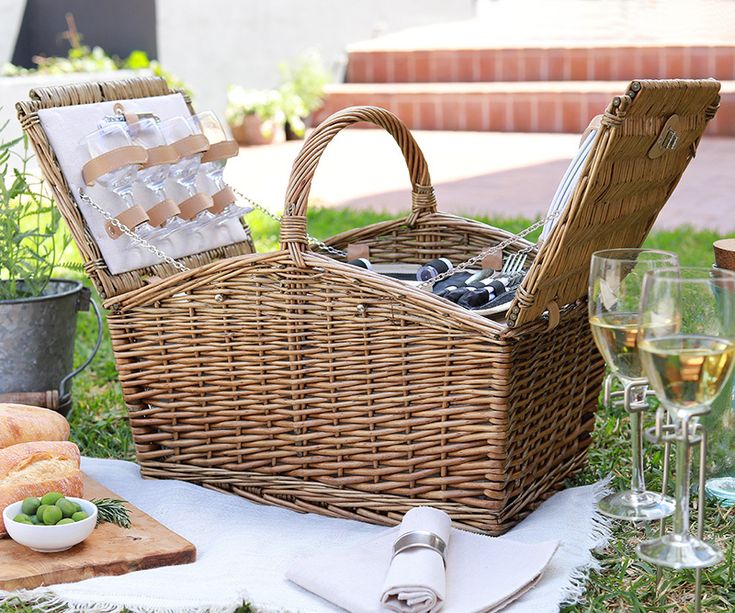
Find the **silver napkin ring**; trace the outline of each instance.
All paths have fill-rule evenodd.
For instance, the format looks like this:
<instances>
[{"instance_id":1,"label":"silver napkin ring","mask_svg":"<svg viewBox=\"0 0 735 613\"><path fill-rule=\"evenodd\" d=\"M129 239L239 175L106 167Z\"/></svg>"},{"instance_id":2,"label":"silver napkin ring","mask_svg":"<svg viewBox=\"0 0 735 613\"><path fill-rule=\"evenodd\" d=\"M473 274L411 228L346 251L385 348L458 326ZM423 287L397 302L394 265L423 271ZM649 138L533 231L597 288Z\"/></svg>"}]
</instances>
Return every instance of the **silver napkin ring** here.
<instances>
[{"instance_id":1,"label":"silver napkin ring","mask_svg":"<svg viewBox=\"0 0 735 613\"><path fill-rule=\"evenodd\" d=\"M446 567L446 551L447 547L445 541L436 534L428 531L412 531L404 534L397 539L393 546L393 557L404 551L415 548L426 548L437 552L441 557Z\"/></svg>"}]
</instances>

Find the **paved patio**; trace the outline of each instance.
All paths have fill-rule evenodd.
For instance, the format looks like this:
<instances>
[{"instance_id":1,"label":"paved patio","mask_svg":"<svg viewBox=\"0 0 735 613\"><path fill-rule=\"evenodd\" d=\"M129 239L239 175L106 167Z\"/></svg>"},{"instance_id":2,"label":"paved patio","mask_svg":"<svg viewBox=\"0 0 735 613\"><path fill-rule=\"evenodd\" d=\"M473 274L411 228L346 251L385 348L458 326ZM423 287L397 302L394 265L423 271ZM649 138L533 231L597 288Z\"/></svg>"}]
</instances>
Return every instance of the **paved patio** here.
<instances>
[{"instance_id":1,"label":"paved patio","mask_svg":"<svg viewBox=\"0 0 735 613\"><path fill-rule=\"evenodd\" d=\"M515 217L533 217L544 214L569 160L576 149L579 136L570 134L415 131L414 135L426 155L441 210L458 214ZM323 154L311 193L312 200L323 206L361 208L393 212L406 211L410 201L407 174L400 152L388 134L377 130L349 130L338 135ZM735 191L735 138L709 137L702 140L698 153L657 221L657 228L670 228L685 224L700 228L711 228L723 232L735 231L735 207L732 202ZM279 145L242 148L239 157L232 160L227 169L229 181L273 211L281 213L290 168L302 145L300 140Z\"/></svg>"}]
</instances>

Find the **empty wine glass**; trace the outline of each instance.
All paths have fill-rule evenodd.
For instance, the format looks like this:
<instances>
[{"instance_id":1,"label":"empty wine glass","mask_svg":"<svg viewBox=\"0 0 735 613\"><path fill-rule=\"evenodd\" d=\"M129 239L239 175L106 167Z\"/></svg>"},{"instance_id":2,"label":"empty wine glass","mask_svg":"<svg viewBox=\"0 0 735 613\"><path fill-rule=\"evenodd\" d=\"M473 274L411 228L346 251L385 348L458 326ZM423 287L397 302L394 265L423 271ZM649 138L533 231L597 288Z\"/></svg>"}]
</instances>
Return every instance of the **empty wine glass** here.
<instances>
[{"instance_id":1,"label":"empty wine glass","mask_svg":"<svg viewBox=\"0 0 735 613\"><path fill-rule=\"evenodd\" d=\"M657 268L677 266L678 262L676 255L668 252L638 249L612 249L594 253L591 262L589 293L589 311L592 333L597 346L611 371L624 386L624 408L629 413L632 445L632 473L630 490L610 494L599 501L598 508L605 515L618 519L637 521L661 519L673 514L674 500L657 492L647 491L644 478L642 415L648 408L646 400L647 381L641 367L637 347L637 336L641 285L646 272Z\"/></svg>"},{"instance_id":2,"label":"empty wine glass","mask_svg":"<svg viewBox=\"0 0 735 613\"><path fill-rule=\"evenodd\" d=\"M109 171L94 177L94 181L111 191L122 201L121 206L109 212L116 215L136 207L133 197L133 186L136 180L140 165L144 163L145 158L136 158L134 151L127 162L124 156ZM122 123L102 122L95 131L85 137L85 141L90 155L93 159L127 147L132 148L133 144L126 128ZM148 239L155 234L156 230L147 221L145 215L141 213L142 217L132 230L141 238Z\"/></svg>"},{"instance_id":3,"label":"empty wine glass","mask_svg":"<svg viewBox=\"0 0 735 613\"><path fill-rule=\"evenodd\" d=\"M148 151L149 161L140 168L137 177L138 181L153 195L153 202L147 209L152 225L156 227L155 239L162 239L181 229L186 223L178 216L179 210L175 203L167 197L164 186L172 165L178 161L178 155L173 147L167 145L156 118L144 118L128 125L129 132L134 143L143 147Z\"/></svg>"},{"instance_id":4,"label":"empty wine glass","mask_svg":"<svg viewBox=\"0 0 735 613\"><path fill-rule=\"evenodd\" d=\"M638 553L642 559L669 568L701 568L715 565L724 558L720 550L689 533L689 494L691 447L700 416L708 413L731 374L735 355L735 273L725 270L698 268L678 268L651 271L645 276L641 298L638 344L642 366L657 396L673 421L676 446L675 481L675 508L672 533L640 543Z\"/></svg>"},{"instance_id":5,"label":"empty wine glass","mask_svg":"<svg viewBox=\"0 0 735 613\"><path fill-rule=\"evenodd\" d=\"M215 193L212 197L215 201L215 210L219 208L217 200L218 196L228 198L231 202L225 202L223 208L216 213L218 225L230 219L241 217L253 209L241 205L234 201L234 195L224 180L224 170L228 159L237 155L238 151L237 143L229 139L220 121L212 111L203 111L192 116L192 120L210 143L210 149L203 154L201 169L205 175L215 187Z\"/></svg>"},{"instance_id":6,"label":"empty wine glass","mask_svg":"<svg viewBox=\"0 0 735 613\"><path fill-rule=\"evenodd\" d=\"M179 204L183 217L199 228L209 225L216 218L210 211L213 203L211 197L206 194L197 191L196 185L197 177L201 164L202 153L206 150L207 146L206 138L199 131L195 129L192 122L188 121L183 117L177 116L162 122L160 127L167 144L175 147L180 157L176 163L172 164L169 170L169 178L183 188L188 197Z\"/></svg>"}]
</instances>

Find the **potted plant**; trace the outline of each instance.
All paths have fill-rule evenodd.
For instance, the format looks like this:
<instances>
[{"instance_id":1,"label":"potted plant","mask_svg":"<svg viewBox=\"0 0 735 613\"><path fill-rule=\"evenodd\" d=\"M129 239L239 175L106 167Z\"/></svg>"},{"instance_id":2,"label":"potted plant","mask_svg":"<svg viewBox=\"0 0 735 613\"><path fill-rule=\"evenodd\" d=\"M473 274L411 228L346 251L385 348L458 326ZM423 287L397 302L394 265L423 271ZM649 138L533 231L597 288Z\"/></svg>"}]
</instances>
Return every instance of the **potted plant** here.
<instances>
[{"instance_id":1,"label":"potted plant","mask_svg":"<svg viewBox=\"0 0 735 613\"><path fill-rule=\"evenodd\" d=\"M285 132L284 127L286 119L282 104L282 96L278 90L267 90L247 89L240 86L231 86L228 91L226 117L234 139L242 145L262 145L285 141Z\"/></svg>"},{"instance_id":2,"label":"potted plant","mask_svg":"<svg viewBox=\"0 0 735 613\"><path fill-rule=\"evenodd\" d=\"M89 292L79 281L51 278L70 239L61 226L61 217L51 198L44 193L42 183L28 171L27 141L23 139L24 155L15 154L11 148L22 139L0 142L0 255L0 402L16 402L40 405L66 412L70 405L70 379L89 363L94 354L76 371L72 370L77 311L89 308ZM101 336L101 323L97 307L93 304L98 320L98 346Z\"/></svg>"},{"instance_id":3,"label":"potted plant","mask_svg":"<svg viewBox=\"0 0 735 613\"><path fill-rule=\"evenodd\" d=\"M324 66L319 53L315 50L309 50L291 63L280 63L279 68L282 84L280 89L287 118L286 129L287 138L291 139L303 137L306 126L310 125L309 119L312 113L322 106L325 93L325 87L331 80L331 76Z\"/></svg>"}]
</instances>

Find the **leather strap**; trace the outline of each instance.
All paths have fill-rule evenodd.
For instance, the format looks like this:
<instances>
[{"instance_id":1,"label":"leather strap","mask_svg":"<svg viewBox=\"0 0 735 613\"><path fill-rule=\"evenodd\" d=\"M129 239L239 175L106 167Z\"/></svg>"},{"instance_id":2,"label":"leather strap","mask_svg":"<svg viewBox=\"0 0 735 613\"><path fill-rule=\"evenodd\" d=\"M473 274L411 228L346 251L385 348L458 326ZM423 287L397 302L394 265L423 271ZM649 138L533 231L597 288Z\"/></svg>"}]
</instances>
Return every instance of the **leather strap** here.
<instances>
[{"instance_id":1,"label":"leather strap","mask_svg":"<svg viewBox=\"0 0 735 613\"><path fill-rule=\"evenodd\" d=\"M212 195L213 206L211 210L212 214L217 214L221 212L231 204L233 204L237 199L235 194L231 187L228 186Z\"/></svg>"},{"instance_id":2,"label":"leather strap","mask_svg":"<svg viewBox=\"0 0 735 613\"><path fill-rule=\"evenodd\" d=\"M209 148L209 142L203 134L194 134L183 138L171 144L181 158L183 158L207 151Z\"/></svg>"},{"instance_id":3,"label":"leather strap","mask_svg":"<svg viewBox=\"0 0 735 613\"><path fill-rule=\"evenodd\" d=\"M348 261L360 259L370 259L370 245L367 243L352 243L348 244L347 251L347 259Z\"/></svg>"},{"instance_id":4,"label":"leather strap","mask_svg":"<svg viewBox=\"0 0 735 613\"><path fill-rule=\"evenodd\" d=\"M114 218L116 219L130 230L134 230L137 226L150 220L145 210L140 205L136 205L129 208ZM111 238L116 239L123 235L123 232L119 229L111 224L111 222L107 222L105 226L108 234Z\"/></svg>"},{"instance_id":5,"label":"leather strap","mask_svg":"<svg viewBox=\"0 0 735 613\"><path fill-rule=\"evenodd\" d=\"M166 164L172 164L176 162L180 159L179 155L174 147L169 145L162 145L146 149L149 158L143 167L146 168L157 165Z\"/></svg>"},{"instance_id":6,"label":"leather strap","mask_svg":"<svg viewBox=\"0 0 735 613\"><path fill-rule=\"evenodd\" d=\"M145 148L135 145L127 145L107 152L89 160L82 168L82 176L87 186L93 185L98 178L108 173L129 165L141 165L146 163L148 159L147 153Z\"/></svg>"},{"instance_id":7,"label":"leather strap","mask_svg":"<svg viewBox=\"0 0 735 613\"><path fill-rule=\"evenodd\" d=\"M560 320L560 309L558 304L556 301L552 301L547 304L548 316L548 321L547 330L552 330L559 324Z\"/></svg>"},{"instance_id":8,"label":"leather strap","mask_svg":"<svg viewBox=\"0 0 735 613\"><path fill-rule=\"evenodd\" d=\"M205 210L210 209L213 205L212 197L204 193L200 192L185 200L178 205L180 212L180 216L184 219L188 221L192 219L201 212Z\"/></svg>"},{"instance_id":9,"label":"leather strap","mask_svg":"<svg viewBox=\"0 0 735 613\"><path fill-rule=\"evenodd\" d=\"M233 140L227 140L211 144L208 150L202 155L202 163L218 161L228 159L237 156L239 152L239 146L237 142Z\"/></svg>"},{"instance_id":10,"label":"leather strap","mask_svg":"<svg viewBox=\"0 0 735 613\"><path fill-rule=\"evenodd\" d=\"M160 227L164 222L180 213L179 208L173 200L167 198L147 210L150 225L154 227Z\"/></svg>"}]
</instances>

